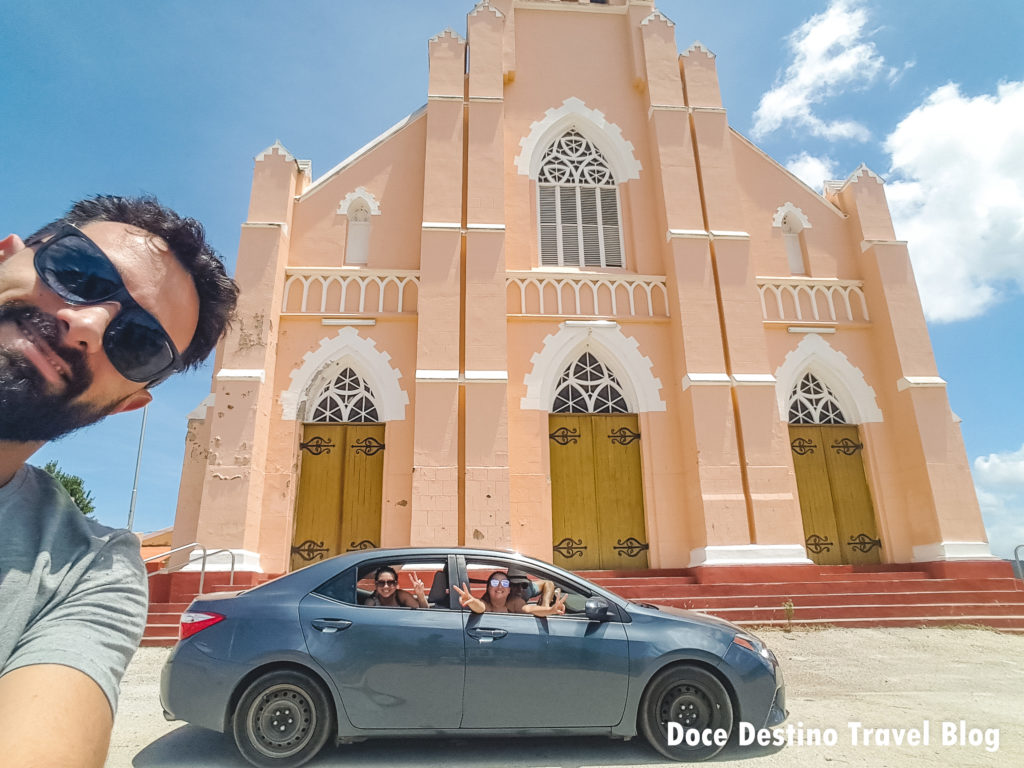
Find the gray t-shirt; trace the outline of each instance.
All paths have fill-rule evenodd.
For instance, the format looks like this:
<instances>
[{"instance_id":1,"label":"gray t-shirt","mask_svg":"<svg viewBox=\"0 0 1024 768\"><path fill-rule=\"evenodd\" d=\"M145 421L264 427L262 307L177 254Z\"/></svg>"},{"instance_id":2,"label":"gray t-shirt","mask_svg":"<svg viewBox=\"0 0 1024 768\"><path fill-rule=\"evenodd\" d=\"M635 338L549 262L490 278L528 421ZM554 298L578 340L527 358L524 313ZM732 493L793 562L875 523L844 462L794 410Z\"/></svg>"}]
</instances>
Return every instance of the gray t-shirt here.
<instances>
[{"instance_id":1,"label":"gray t-shirt","mask_svg":"<svg viewBox=\"0 0 1024 768\"><path fill-rule=\"evenodd\" d=\"M78 669L96 682L108 698L112 711L116 711L119 682L143 634L148 604L148 587L138 539L128 531L108 528L86 518L58 482L42 470L25 464L6 485L0 488L0 676L18 668L38 664L56 664Z\"/></svg>"}]
</instances>

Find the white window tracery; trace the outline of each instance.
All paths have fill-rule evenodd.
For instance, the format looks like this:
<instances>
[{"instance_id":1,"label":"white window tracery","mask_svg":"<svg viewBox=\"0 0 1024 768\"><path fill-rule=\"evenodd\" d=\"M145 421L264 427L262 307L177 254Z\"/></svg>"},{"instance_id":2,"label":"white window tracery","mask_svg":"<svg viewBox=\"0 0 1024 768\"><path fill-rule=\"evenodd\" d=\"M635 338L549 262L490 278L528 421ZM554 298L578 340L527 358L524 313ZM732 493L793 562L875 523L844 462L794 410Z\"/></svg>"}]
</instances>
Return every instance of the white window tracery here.
<instances>
[{"instance_id":1,"label":"white window tracery","mask_svg":"<svg viewBox=\"0 0 1024 768\"><path fill-rule=\"evenodd\" d=\"M351 367L345 367L334 380L327 385L317 400L312 413L312 422L346 423L359 422L379 422L373 391Z\"/></svg>"},{"instance_id":2,"label":"white window tracery","mask_svg":"<svg viewBox=\"0 0 1024 768\"><path fill-rule=\"evenodd\" d=\"M538 200L541 264L551 266L590 267L623 267L620 216L616 180L605 157L592 142L573 128L554 141L544 153L538 178Z\"/></svg>"},{"instance_id":3,"label":"white window tracery","mask_svg":"<svg viewBox=\"0 0 1024 768\"><path fill-rule=\"evenodd\" d=\"M847 422L836 397L829 388L811 373L806 373L795 387L790 400L788 418L790 424L846 424Z\"/></svg>"},{"instance_id":4,"label":"white window tracery","mask_svg":"<svg viewBox=\"0 0 1024 768\"><path fill-rule=\"evenodd\" d=\"M578 359L567 367L558 381L551 413L625 413L629 411L620 383L613 373L590 352L584 352Z\"/></svg>"}]
</instances>

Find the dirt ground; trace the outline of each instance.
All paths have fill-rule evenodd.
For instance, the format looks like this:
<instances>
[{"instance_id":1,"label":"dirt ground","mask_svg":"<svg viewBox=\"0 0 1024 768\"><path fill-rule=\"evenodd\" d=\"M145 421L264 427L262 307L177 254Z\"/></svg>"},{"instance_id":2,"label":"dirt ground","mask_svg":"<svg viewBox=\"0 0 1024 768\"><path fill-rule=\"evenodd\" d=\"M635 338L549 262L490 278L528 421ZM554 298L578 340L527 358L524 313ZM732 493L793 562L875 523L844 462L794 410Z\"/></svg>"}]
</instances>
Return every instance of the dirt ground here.
<instances>
[{"instance_id":1,"label":"dirt ground","mask_svg":"<svg viewBox=\"0 0 1024 768\"><path fill-rule=\"evenodd\" d=\"M717 765L756 768L782 766L1019 766L1024 760L1024 636L970 628L938 629L876 629L766 630L758 633L780 657L787 688L789 719L779 730L784 738L792 726L791 745L729 747L714 760ZM386 739L325 749L310 767L363 766L473 768L588 768L592 766L670 766L640 738L627 742L598 738L518 739ZM230 737L182 724L163 721L158 696L160 670L168 650L141 648L126 673L106 768L180 768L200 766L245 766ZM812 738L817 728L823 739L835 735L835 746L800 746L799 738ZM908 745L904 728L928 734L929 745Z\"/></svg>"}]
</instances>

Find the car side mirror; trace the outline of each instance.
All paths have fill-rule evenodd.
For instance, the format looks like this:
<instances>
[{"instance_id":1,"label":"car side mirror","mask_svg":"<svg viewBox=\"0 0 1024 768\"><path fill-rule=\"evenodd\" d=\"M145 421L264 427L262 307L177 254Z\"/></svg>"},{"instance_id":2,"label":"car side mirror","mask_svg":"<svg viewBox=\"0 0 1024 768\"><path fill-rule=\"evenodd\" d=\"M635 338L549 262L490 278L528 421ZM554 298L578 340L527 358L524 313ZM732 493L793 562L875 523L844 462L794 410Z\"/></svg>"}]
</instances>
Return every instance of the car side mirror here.
<instances>
[{"instance_id":1,"label":"car side mirror","mask_svg":"<svg viewBox=\"0 0 1024 768\"><path fill-rule=\"evenodd\" d=\"M599 597L595 597L587 600L585 607L585 614L590 621L603 622L613 619L614 613L612 607L608 601Z\"/></svg>"}]
</instances>

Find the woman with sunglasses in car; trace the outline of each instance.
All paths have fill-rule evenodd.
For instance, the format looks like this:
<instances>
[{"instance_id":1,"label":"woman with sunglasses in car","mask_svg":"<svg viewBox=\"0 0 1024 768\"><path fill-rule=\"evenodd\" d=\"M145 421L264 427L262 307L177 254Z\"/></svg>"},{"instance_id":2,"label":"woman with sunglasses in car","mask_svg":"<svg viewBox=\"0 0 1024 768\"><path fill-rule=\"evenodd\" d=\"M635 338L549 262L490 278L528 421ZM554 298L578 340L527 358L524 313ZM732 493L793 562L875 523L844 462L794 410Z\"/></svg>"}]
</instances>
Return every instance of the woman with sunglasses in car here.
<instances>
[{"instance_id":1,"label":"woman with sunglasses in car","mask_svg":"<svg viewBox=\"0 0 1024 768\"><path fill-rule=\"evenodd\" d=\"M382 566L375 572L375 590L363 603L368 606L385 606L396 607L425 608L429 607L423 583L415 572L412 576L413 594L398 587L398 579L396 571L389 566Z\"/></svg>"},{"instance_id":2,"label":"woman with sunglasses in car","mask_svg":"<svg viewBox=\"0 0 1024 768\"><path fill-rule=\"evenodd\" d=\"M468 608L475 613L493 612L502 613L523 613L541 617L565 614L565 594L561 595L549 606L528 604L521 596L511 596L511 584L508 573L504 571L495 571L488 577L486 590L482 598L474 598L465 582L461 588L453 584L453 588L459 596L460 605Z\"/></svg>"}]
</instances>

